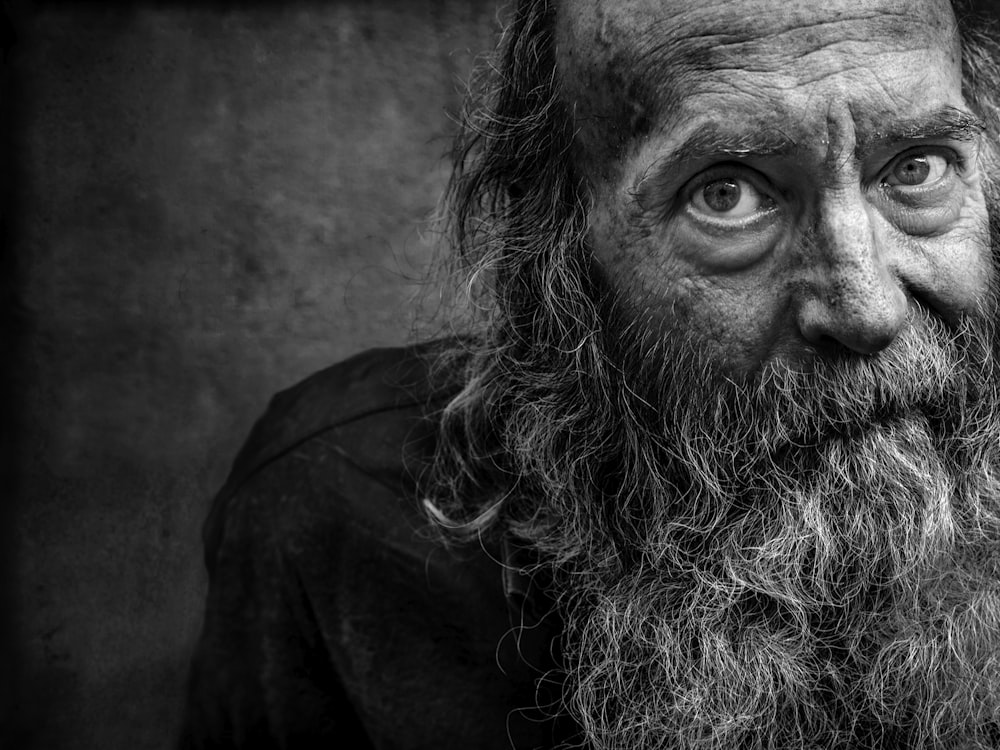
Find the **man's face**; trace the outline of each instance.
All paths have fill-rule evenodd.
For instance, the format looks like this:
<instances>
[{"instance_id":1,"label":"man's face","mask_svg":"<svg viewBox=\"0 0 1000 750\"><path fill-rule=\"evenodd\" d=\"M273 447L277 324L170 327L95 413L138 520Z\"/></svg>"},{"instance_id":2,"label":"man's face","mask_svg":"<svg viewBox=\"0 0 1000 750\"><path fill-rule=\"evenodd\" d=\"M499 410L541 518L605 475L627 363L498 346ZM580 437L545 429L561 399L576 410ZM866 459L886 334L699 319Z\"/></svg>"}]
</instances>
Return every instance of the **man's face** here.
<instances>
[{"instance_id":1,"label":"man's face","mask_svg":"<svg viewBox=\"0 0 1000 750\"><path fill-rule=\"evenodd\" d=\"M561 81L570 99L577 102L580 156L595 196L589 244L617 289L623 290L637 317L686 336L727 374L755 373L770 363L808 364L813 352L875 353L892 344L919 308L951 325L982 302L991 280L986 207L978 169L979 127L962 98L960 51L950 4L942 0L705 0L576 0L561 7L558 32Z\"/></svg>"}]
</instances>

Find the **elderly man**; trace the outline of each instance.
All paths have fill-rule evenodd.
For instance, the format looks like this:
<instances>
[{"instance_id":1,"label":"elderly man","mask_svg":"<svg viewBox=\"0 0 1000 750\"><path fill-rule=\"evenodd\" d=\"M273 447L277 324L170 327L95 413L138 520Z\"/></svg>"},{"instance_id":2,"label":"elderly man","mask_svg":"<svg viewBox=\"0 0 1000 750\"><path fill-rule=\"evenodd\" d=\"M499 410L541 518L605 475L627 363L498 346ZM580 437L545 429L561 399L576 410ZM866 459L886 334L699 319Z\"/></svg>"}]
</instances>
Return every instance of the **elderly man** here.
<instances>
[{"instance_id":1,"label":"elderly man","mask_svg":"<svg viewBox=\"0 0 1000 750\"><path fill-rule=\"evenodd\" d=\"M528 748L983 748L1000 748L1000 414L991 218L997 217L997 55L966 12L943 0L522 0L504 39L484 105L473 109L458 151L449 202L458 260L484 285L488 319L465 338L360 355L279 396L255 429L205 527L211 583L205 626L192 673L185 747Z\"/></svg>"}]
</instances>

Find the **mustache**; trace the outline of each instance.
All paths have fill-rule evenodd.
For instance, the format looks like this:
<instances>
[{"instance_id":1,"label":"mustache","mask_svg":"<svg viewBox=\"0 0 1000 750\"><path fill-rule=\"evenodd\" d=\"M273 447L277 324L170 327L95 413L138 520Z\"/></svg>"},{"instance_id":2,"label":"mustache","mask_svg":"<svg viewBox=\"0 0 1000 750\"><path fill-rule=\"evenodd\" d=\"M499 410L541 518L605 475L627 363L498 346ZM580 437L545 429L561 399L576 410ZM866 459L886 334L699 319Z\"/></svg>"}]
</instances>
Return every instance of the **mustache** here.
<instances>
[{"instance_id":1,"label":"mustache","mask_svg":"<svg viewBox=\"0 0 1000 750\"><path fill-rule=\"evenodd\" d=\"M710 361L701 348L678 331L656 332L633 319L621 324L621 312L608 328L622 332L616 336L621 373L636 373L621 386L637 400L631 410L642 415L649 429L697 443L698 450L731 452L735 458L757 455L770 457L783 451L812 447L835 438L848 440L875 426L918 415L940 431L957 429L962 421L979 416L979 407L994 395L997 369L995 324L986 304L982 313L965 316L952 326L922 308L912 308L909 323L889 347L874 355L858 355L848 351L816 353L796 361L772 361L743 379L720 371L718 363Z\"/></svg>"}]
</instances>

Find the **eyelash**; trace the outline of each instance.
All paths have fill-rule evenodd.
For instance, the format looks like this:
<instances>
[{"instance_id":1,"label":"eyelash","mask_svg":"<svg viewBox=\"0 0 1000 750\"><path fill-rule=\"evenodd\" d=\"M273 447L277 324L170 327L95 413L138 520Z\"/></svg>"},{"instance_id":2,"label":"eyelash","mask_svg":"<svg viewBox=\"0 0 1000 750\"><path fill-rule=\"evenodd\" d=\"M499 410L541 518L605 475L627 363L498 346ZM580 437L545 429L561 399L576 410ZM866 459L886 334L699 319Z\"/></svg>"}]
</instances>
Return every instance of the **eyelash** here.
<instances>
[{"instance_id":1,"label":"eyelash","mask_svg":"<svg viewBox=\"0 0 1000 750\"><path fill-rule=\"evenodd\" d=\"M684 200L690 200L696 191L715 181L726 178L735 178L744 179L752 184L758 191L772 199L776 191L764 175L752 168L737 162L724 162L712 166L695 176L685 187L681 192Z\"/></svg>"}]
</instances>

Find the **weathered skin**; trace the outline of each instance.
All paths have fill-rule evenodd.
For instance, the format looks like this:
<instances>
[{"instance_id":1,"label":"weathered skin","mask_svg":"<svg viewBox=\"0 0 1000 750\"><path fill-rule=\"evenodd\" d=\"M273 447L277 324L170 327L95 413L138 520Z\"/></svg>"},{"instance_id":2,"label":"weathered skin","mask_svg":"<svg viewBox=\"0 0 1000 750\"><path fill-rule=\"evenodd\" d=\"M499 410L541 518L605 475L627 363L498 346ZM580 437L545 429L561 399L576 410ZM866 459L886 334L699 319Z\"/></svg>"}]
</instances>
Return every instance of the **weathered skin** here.
<instances>
[{"instance_id":1,"label":"weathered skin","mask_svg":"<svg viewBox=\"0 0 1000 750\"><path fill-rule=\"evenodd\" d=\"M950 322L975 306L987 291L992 272L988 253L987 214L977 161L979 138L962 96L960 51L950 4L942 0L726 0L567 0L559 11L559 78L568 101L576 101L578 154L595 199L590 244L616 285L630 290L638 312L690 336L735 375L751 373L778 359L806 365L812 352L844 349L867 355L888 346L909 321L908 310L921 305ZM735 182L741 197L733 209L714 212L705 201L705 186L719 180ZM929 172L918 184L893 185L915 155ZM681 144L695 134L703 142L678 154Z\"/></svg>"}]
</instances>

